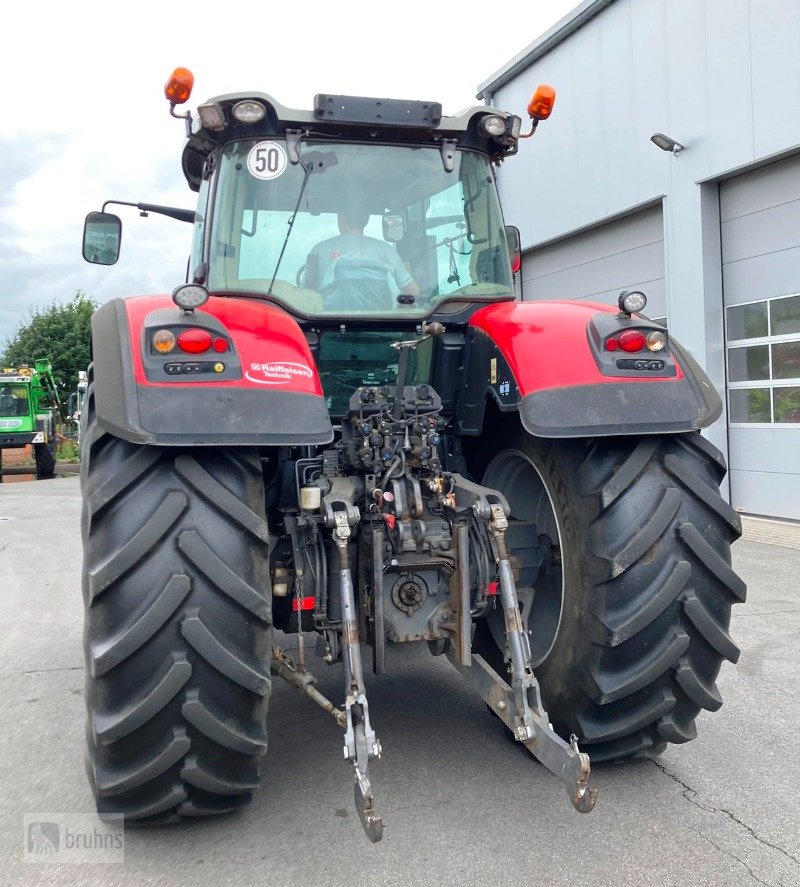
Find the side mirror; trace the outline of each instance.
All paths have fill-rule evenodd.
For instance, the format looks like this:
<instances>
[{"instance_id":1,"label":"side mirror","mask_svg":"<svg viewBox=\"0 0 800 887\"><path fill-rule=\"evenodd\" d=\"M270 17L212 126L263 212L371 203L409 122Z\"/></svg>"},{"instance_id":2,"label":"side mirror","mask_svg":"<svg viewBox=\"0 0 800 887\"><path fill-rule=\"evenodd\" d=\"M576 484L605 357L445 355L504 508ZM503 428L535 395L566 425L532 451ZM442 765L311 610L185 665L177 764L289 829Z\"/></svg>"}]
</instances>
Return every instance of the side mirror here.
<instances>
[{"instance_id":1,"label":"side mirror","mask_svg":"<svg viewBox=\"0 0 800 887\"><path fill-rule=\"evenodd\" d=\"M405 237L406 231L406 224L404 212L384 212L382 220L383 234L384 240L391 243L395 243L400 241Z\"/></svg>"},{"instance_id":2,"label":"side mirror","mask_svg":"<svg viewBox=\"0 0 800 887\"><path fill-rule=\"evenodd\" d=\"M514 226L505 226L505 234L511 265L511 269L514 274L518 273L521 267L521 245L519 229Z\"/></svg>"},{"instance_id":3,"label":"side mirror","mask_svg":"<svg viewBox=\"0 0 800 887\"><path fill-rule=\"evenodd\" d=\"M90 212L86 217L83 236L83 258L89 263L104 265L113 265L118 261L120 250L122 224L118 216L101 212Z\"/></svg>"}]
</instances>

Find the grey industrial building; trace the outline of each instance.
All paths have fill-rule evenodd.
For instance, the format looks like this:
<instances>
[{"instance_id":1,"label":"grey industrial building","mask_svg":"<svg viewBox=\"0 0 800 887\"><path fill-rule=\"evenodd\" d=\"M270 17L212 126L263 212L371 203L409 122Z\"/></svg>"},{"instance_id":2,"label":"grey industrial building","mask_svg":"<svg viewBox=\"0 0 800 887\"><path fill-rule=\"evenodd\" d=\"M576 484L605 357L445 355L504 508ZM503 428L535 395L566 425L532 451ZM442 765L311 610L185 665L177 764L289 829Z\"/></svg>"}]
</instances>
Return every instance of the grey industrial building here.
<instances>
[{"instance_id":1,"label":"grey industrial building","mask_svg":"<svg viewBox=\"0 0 800 887\"><path fill-rule=\"evenodd\" d=\"M726 402L723 415L705 434L727 454L730 502L747 513L800 520L800 2L796 0L587 0L480 85L478 97L499 108L522 114L537 83L549 83L559 91L553 115L497 174L507 223L519 226L525 252L518 282L523 299L576 298L615 303L619 290L635 288L647 293L651 318L664 318L670 330L705 367ZM650 138L660 132L678 143L675 151L659 149Z\"/></svg>"}]
</instances>

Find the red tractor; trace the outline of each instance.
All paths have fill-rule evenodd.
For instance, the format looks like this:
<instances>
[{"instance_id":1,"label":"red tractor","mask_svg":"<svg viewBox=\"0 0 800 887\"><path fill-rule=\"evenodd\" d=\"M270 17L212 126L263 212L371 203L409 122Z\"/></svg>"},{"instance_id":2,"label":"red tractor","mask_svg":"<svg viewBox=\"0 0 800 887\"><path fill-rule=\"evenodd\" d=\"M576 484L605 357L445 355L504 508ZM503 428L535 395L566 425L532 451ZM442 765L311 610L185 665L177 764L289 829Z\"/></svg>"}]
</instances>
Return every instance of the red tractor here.
<instances>
[{"instance_id":1,"label":"red tractor","mask_svg":"<svg viewBox=\"0 0 800 887\"><path fill-rule=\"evenodd\" d=\"M373 797L368 764L382 752L370 712L361 647L369 647L373 674L385 674L387 644L410 643L450 659L515 737L564 783L574 807L586 813L595 805L588 762L657 755L668 745L694 739L696 716L722 704L715 682L722 660L736 661L739 651L728 633L731 605L745 598L745 586L731 569L730 545L740 534L740 519L718 494L725 461L698 431L720 416L721 402L703 371L666 331L643 315L646 297L623 292L617 305L516 300L519 234L503 224L493 171L524 139L520 117L483 106L447 118L438 103L318 94L311 111L289 109L257 91L220 96L198 107L198 119L174 110L191 95L192 74L179 68L165 87L172 113L187 122L182 171L198 199L197 211L147 204L132 205L194 224L189 279L168 296L115 299L96 312L82 452L89 774L99 813L145 824L239 809L256 790L265 745L271 674L284 678L331 713L344 733L344 756L354 770L356 805L368 838L379 841L383 825ZM104 208L86 217L84 257L112 265L119 255L121 222ZM315 632L321 661L342 664L342 701L325 699L308 669L304 633ZM528 109L535 127L551 111L554 92L538 89ZM273 628L299 635L295 658L273 644Z\"/></svg>"}]
</instances>

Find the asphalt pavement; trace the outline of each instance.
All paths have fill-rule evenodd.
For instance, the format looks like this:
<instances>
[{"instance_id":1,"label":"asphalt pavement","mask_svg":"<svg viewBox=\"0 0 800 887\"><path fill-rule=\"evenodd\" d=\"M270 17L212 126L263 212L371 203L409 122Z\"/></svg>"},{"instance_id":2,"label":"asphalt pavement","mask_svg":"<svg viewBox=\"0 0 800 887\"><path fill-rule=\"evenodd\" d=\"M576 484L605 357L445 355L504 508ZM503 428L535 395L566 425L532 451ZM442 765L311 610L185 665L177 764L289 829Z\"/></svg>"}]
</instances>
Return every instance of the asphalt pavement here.
<instances>
[{"instance_id":1,"label":"asphalt pavement","mask_svg":"<svg viewBox=\"0 0 800 887\"><path fill-rule=\"evenodd\" d=\"M124 861L97 863L92 845L77 854L84 862L58 862L70 837L99 827L83 766L84 718L78 479L0 484L0 592L3 596L0 641L0 885L236 885L315 885L614 885L788 887L800 884L800 795L798 791L800 656L800 549L743 541L734 546L734 566L749 584L749 602L735 607L731 633L743 651L737 667L726 663L717 682L725 701L719 712L700 715L697 740L668 750L660 759L593 768L593 784L601 793L594 813L575 814L560 783L510 740L445 659L408 646L391 649L386 677L367 676L372 718L385 752L373 770L376 798L387 828L382 843L369 845L353 808L352 775L342 757L341 734L331 718L277 679L273 687L263 785L250 806L230 817L124 833ZM320 675L320 688L339 702L341 673L314 660ZM61 827L58 853L40 853L51 822Z\"/></svg>"}]
</instances>

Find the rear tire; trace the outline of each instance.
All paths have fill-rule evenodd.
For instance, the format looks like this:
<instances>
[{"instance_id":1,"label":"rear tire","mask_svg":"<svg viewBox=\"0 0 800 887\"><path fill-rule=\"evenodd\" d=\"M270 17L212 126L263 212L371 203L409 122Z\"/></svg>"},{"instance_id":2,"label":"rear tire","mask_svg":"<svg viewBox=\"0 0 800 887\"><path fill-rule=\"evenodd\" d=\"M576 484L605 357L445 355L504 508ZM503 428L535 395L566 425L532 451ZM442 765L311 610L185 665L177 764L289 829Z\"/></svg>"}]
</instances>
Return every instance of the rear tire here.
<instances>
[{"instance_id":1,"label":"rear tire","mask_svg":"<svg viewBox=\"0 0 800 887\"><path fill-rule=\"evenodd\" d=\"M252 449L142 447L102 432L95 418L93 385L86 401L81 474L83 515L87 741L87 768L100 817L122 814L130 824L148 824L232 811L248 803L260 780L260 760L267 746L266 719L270 687L271 609L263 480L258 452Z\"/></svg>"},{"instance_id":2,"label":"rear tire","mask_svg":"<svg viewBox=\"0 0 800 887\"><path fill-rule=\"evenodd\" d=\"M34 456L37 476L41 478L48 478L54 476L56 463L55 448L52 443L43 444L34 444Z\"/></svg>"},{"instance_id":3,"label":"rear tire","mask_svg":"<svg viewBox=\"0 0 800 887\"><path fill-rule=\"evenodd\" d=\"M736 662L740 652L728 633L731 604L745 600L746 586L730 567L730 544L741 535L740 518L717 492L726 469L721 454L698 434L583 440L541 440L517 430L503 437L506 449L490 461L482 481L506 494L514 516L546 525L547 502L563 560L558 606L549 608L548 636L536 638L537 622L531 618L532 646L546 654L535 667L544 702L556 730L565 737L574 732L595 762L640 755L657 756L669 742L683 743L696 737L695 720L701 709L716 710L723 704L715 682L723 659ZM479 623L473 648L505 675L503 637L490 618Z\"/></svg>"}]
</instances>

